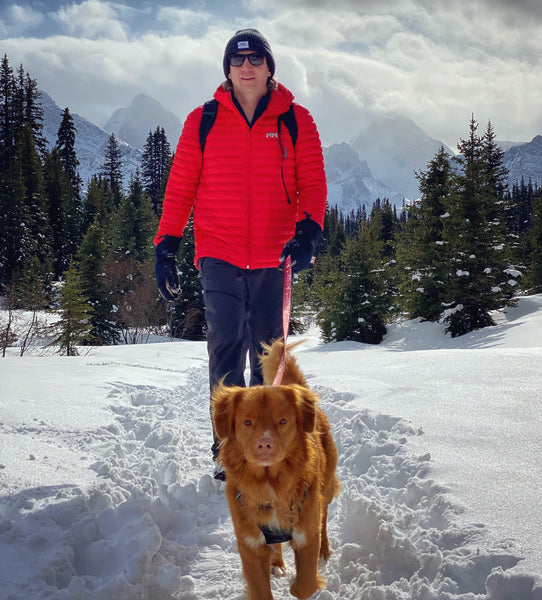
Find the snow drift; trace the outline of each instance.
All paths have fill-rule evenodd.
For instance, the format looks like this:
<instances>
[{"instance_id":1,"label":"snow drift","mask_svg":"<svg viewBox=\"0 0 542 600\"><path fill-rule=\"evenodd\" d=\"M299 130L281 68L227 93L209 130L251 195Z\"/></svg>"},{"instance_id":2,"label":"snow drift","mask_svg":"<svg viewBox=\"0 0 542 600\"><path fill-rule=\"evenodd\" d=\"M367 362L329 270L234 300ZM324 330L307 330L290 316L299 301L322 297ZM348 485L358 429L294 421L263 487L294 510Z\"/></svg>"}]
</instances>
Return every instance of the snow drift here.
<instances>
[{"instance_id":1,"label":"snow drift","mask_svg":"<svg viewBox=\"0 0 542 600\"><path fill-rule=\"evenodd\" d=\"M539 462L542 419L538 405L542 386L542 296L532 296L499 317L499 325L455 340L443 335L439 326L415 321L392 327L385 342L377 347L351 343L321 345L315 332L295 353L331 421L340 456L341 495L330 507L329 529L333 555L324 570L328 588L313 595L313 599L423 600L542 599L542 547L538 494L542 484ZM206 350L200 341L95 348L77 357L11 355L0 362L0 597L11 600L173 600L217 599L240 600L244 597L240 562L222 485L212 479ZM275 598L289 598L287 577L272 580ZM285 560L291 563L294 555L288 549Z\"/></svg>"}]
</instances>

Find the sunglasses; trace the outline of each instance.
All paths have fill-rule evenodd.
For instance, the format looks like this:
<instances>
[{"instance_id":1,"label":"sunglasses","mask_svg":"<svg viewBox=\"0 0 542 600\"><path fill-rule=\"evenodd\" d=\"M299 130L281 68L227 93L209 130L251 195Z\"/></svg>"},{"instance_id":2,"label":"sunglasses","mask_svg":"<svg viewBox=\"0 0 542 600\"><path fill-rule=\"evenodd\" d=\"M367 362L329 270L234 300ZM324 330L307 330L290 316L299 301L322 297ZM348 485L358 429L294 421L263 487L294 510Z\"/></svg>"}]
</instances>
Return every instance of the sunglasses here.
<instances>
[{"instance_id":1,"label":"sunglasses","mask_svg":"<svg viewBox=\"0 0 542 600\"><path fill-rule=\"evenodd\" d=\"M256 54L233 54L230 58L230 65L234 67L241 67L244 63L245 59L248 59L250 64L253 66L261 66L264 61L264 56Z\"/></svg>"}]
</instances>

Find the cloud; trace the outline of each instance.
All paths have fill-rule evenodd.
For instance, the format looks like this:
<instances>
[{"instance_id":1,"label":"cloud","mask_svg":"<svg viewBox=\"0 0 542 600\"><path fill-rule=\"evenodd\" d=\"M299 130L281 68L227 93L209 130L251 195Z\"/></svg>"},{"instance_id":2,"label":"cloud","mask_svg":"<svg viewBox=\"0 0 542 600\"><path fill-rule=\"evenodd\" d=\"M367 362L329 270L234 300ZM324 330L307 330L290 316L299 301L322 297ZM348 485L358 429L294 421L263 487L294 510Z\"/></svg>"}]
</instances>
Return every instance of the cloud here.
<instances>
[{"instance_id":1,"label":"cloud","mask_svg":"<svg viewBox=\"0 0 542 600\"><path fill-rule=\"evenodd\" d=\"M80 36L84 38L95 39L103 38L115 40L125 40L127 37L127 28L125 24L117 18L117 11L114 4L109 2L102 2L98 0L86 0L80 4L71 4L61 7L57 13L57 18L64 26L69 34Z\"/></svg>"},{"instance_id":2,"label":"cloud","mask_svg":"<svg viewBox=\"0 0 542 600\"><path fill-rule=\"evenodd\" d=\"M106 122L117 107L128 105L137 93L147 93L183 119L191 109L209 98L223 77L221 65L225 44L237 28L255 26L269 39L277 62L277 75L314 114L325 144L350 140L362 129L369 113L400 113L413 119L429 134L452 146L465 135L472 112L482 125L491 118L499 137L520 141L542 132L542 113L539 100L542 94L542 2L523 0L512 4L505 0L450 3L444 0L343 0L311 0L238 0L232 3L191 0L177 6L87 0L60 6L57 12L57 34L32 38L6 37L1 44L12 65L21 64L56 101L100 125Z\"/></svg>"},{"instance_id":3,"label":"cloud","mask_svg":"<svg viewBox=\"0 0 542 600\"><path fill-rule=\"evenodd\" d=\"M13 4L13 5L6 7L0 20L0 32L6 36L15 36L20 35L29 30L41 24L44 20L44 15L41 13L26 5Z\"/></svg>"},{"instance_id":4,"label":"cloud","mask_svg":"<svg viewBox=\"0 0 542 600\"><path fill-rule=\"evenodd\" d=\"M178 32L194 33L197 31L201 31L203 27L207 25L212 16L207 13L193 10L173 7L160 7L157 14L157 20L163 23L170 30Z\"/></svg>"}]
</instances>

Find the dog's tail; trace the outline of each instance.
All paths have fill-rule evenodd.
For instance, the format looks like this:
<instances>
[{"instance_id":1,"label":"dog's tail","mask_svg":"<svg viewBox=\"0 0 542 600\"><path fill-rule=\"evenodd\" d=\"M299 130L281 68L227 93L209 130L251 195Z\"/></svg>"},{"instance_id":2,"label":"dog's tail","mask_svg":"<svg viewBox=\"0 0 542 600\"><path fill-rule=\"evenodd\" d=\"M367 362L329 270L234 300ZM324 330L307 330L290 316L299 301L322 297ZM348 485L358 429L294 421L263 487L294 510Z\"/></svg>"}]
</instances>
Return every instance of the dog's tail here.
<instances>
[{"instance_id":1,"label":"dog's tail","mask_svg":"<svg viewBox=\"0 0 542 600\"><path fill-rule=\"evenodd\" d=\"M284 345L282 340L277 340L270 345L264 344L262 353L260 357L264 382L265 385L272 385L281 360ZM307 382L295 358L291 353L291 350L304 342L303 340L286 345L286 359L284 373L282 381L282 385L297 384L304 387L308 387Z\"/></svg>"}]
</instances>

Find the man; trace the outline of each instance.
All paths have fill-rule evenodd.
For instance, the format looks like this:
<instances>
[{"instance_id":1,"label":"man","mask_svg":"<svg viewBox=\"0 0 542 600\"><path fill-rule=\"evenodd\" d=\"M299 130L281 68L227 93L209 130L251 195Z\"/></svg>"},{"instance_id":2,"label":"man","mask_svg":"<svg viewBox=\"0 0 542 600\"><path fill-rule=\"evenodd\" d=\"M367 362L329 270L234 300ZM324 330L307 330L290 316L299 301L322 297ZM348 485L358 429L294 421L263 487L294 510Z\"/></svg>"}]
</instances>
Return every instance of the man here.
<instances>
[{"instance_id":1,"label":"man","mask_svg":"<svg viewBox=\"0 0 542 600\"><path fill-rule=\"evenodd\" d=\"M321 144L315 124L308 110L294 103L294 114L298 132L295 143L286 127L278 127L278 117L287 112L294 98L293 94L274 79L275 61L268 41L256 29L244 29L236 32L226 45L223 62L226 79L213 94L218 106L214 123L209 132L202 152L199 136L203 107L198 107L188 115L178 145L166 189L162 215L156 237L156 278L161 295L168 301L174 301L181 293L175 260L182 234L190 215L194 210L195 264L199 271L204 294L211 391L223 377L226 385L246 385L244 377L247 353L250 361L250 386L263 383L258 360L262 343L268 343L282 336L282 305L284 274L279 266L290 255L294 273L309 265L322 231L327 193ZM215 434L212 450L214 458L218 456L218 440Z\"/></svg>"}]
</instances>

